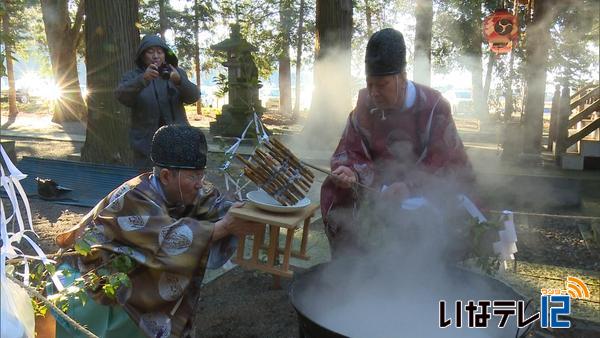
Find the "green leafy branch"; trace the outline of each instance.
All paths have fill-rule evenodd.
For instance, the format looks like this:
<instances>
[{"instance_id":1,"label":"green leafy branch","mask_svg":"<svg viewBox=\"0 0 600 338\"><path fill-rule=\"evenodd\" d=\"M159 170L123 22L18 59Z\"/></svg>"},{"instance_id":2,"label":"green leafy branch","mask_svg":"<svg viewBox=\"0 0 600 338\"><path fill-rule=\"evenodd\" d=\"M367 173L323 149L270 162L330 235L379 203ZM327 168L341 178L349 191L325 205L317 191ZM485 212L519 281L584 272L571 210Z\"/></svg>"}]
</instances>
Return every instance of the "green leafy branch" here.
<instances>
[{"instance_id":1,"label":"green leafy branch","mask_svg":"<svg viewBox=\"0 0 600 338\"><path fill-rule=\"evenodd\" d=\"M224 97L229 91L229 82L226 75L222 73L221 73L216 76L213 79L217 85L218 89L215 93L216 96L220 98Z\"/></svg>"},{"instance_id":2,"label":"green leafy branch","mask_svg":"<svg viewBox=\"0 0 600 338\"><path fill-rule=\"evenodd\" d=\"M491 248L492 238L496 236L501 227L498 223L486 221L487 222L479 222L477 219L473 218L469 224L471 243L471 248L470 257L474 259L476 265L483 271L488 274L493 275L499 270L500 262L498 255L494 254Z\"/></svg>"},{"instance_id":3,"label":"green leafy branch","mask_svg":"<svg viewBox=\"0 0 600 338\"><path fill-rule=\"evenodd\" d=\"M37 297L32 299L33 310L37 315L46 316L48 308L48 301L63 312L67 312L73 300L85 305L88 298L87 291L96 292L100 289L109 299L114 300L118 291L122 287L131 287L131 282L127 273L135 268L136 263L127 255L113 253L108 256L106 261L77 278L73 282L69 287L47 297L46 302ZM51 283L51 278L57 271L55 265L35 261L30 272L30 286L40 294L44 294L46 289ZM73 256L93 257L100 254L100 250L92 248L97 240L87 232L83 237L76 241L72 250L59 253L52 258L61 261L64 257ZM11 275L17 265L23 264L23 260L13 260L8 262L12 267L6 271ZM69 279L72 275L69 270L61 270L62 275Z\"/></svg>"}]
</instances>

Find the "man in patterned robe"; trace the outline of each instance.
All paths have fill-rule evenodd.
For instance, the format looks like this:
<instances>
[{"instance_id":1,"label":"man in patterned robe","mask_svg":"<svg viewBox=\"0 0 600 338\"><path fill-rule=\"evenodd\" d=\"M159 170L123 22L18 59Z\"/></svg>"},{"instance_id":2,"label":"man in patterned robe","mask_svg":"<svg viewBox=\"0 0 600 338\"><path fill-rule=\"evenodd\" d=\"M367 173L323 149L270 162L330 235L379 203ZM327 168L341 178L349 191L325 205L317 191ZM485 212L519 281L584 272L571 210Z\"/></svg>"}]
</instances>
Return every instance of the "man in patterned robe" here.
<instances>
[{"instance_id":1,"label":"man in patterned robe","mask_svg":"<svg viewBox=\"0 0 600 338\"><path fill-rule=\"evenodd\" d=\"M116 255L126 255L135 262L135 267L127 273L132 287L120 286L114 299L109 299L101 288L92 293L94 299L103 304L120 304L139 329L148 337L180 337L188 332L192 313L205 269L219 267L229 259L235 249L235 236L259 231L260 225L234 218L227 212L232 203L226 201L215 187L203 179L206 162L207 146L204 135L198 129L185 125L169 125L160 128L153 137L151 158L154 164L154 172L143 174L126 182L109 194L74 228L58 236L57 243L62 247L71 247L79 241L86 241L93 249L92 254L81 258L78 263L82 274L107 262ZM115 329L109 336L130 331L119 331Z\"/></svg>"},{"instance_id":2,"label":"man in patterned robe","mask_svg":"<svg viewBox=\"0 0 600 338\"><path fill-rule=\"evenodd\" d=\"M464 190L474 181L473 172L451 115L450 106L438 91L406 79L406 49L402 33L388 28L375 33L368 41L365 58L367 88L360 90L356 106L350 114L341 139L331 159L332 176L325 180L321 190L321 209L333 255L342 248L350 248L357 245L360 223L357 219L357 211L368 195L373 199L385 200L394 199L402 200L410 196L420 196L422 187L449 179L461 183Z\"/></svg>"}]
</instances>

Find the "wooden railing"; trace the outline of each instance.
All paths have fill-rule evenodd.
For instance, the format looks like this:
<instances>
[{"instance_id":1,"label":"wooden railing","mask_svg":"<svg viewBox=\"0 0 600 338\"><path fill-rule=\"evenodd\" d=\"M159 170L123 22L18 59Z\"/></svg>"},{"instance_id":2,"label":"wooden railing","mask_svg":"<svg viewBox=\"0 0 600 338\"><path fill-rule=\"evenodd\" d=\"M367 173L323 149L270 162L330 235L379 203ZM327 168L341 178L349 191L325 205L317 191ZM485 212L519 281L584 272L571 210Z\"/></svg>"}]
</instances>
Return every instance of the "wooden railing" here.
<instances>
[{"instance_id":1,"label":"wooden railing","mask_svg":"<svg viewBox=\"0 0 600 338\"><path fill-rule=\"evenodd\" d=\"M562 94L557 84L552 103L550 129L548 140L548 149L552 150L554 144L556 148L554 150L557 157L565 153L568 148L600 128L600 118L596 112L600 112L600 86L597 84L591 84L583 87L574 94L570 96L570 90L566 85L562 90ZM591 123L569 136L569 130L585 119L590 119Z\"/></svg>"}]
</instances>

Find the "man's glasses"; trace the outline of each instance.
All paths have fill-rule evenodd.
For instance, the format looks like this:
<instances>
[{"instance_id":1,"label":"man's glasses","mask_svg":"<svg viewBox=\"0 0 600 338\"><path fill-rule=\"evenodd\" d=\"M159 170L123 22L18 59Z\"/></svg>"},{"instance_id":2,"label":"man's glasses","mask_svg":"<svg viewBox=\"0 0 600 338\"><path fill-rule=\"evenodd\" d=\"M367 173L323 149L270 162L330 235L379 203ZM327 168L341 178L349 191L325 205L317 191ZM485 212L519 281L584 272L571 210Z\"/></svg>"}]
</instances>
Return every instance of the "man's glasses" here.
<instances>
[{"instance_id":1,"label":"man's glasses","mask_svg":"<svg viewBox=\"0 0 600 338\"><path fill-rule=\"evenodd\" d=\"M182 174L181 171L179 172L181 176L182 177L192 182L197 183L203 183L204 177L205 177L205 173L203 172L197 174L193 174L187 173Z\"/></svg>"}]
</instances>

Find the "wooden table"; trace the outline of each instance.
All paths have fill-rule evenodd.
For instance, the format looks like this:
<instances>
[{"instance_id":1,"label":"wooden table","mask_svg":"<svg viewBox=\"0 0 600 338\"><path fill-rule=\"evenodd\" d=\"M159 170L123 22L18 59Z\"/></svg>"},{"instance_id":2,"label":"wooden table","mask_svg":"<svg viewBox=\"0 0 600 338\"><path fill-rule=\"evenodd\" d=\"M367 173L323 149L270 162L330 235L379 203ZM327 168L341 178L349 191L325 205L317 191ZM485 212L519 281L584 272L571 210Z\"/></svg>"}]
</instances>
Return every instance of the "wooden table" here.
<instances>
[{"instance_id":1,"label":"wooden table","mask_svg":"<svg viewBox=\"0 0 600 338\"><path fill-rule=\"evenodd\" d=\"M250 203L246 203L242 208L232 208L229 212L235 217L264 224L263 231L255 235L251 255L248 259L244 257L244 252L246 237L240 238L237 249L237 255L233 262L245 268L255 269L267 272L275 276L275 284L278 284L278 276L289 278L293 276L293 271L290 270L289 260L291 256L306 260L310 259L306 254L307 244L310 222L311 218L319 207L319 204L313 203L303 209L290 213L276 213L265 211L256 207ZM267 261L262 263L259 259L259 255L260 249L264 247L265 231L268 224L269 228L269 241L266 247L267 253ZM302 224L302 235L300 245L300 250L292 250L292 246L294 231L300 227ZM282 250L279 245L279 236L281 228L286 228L286 236L285 245ZM278 264L280 253L282 256L282 263Z\"/></svg>"}]
</instances>

